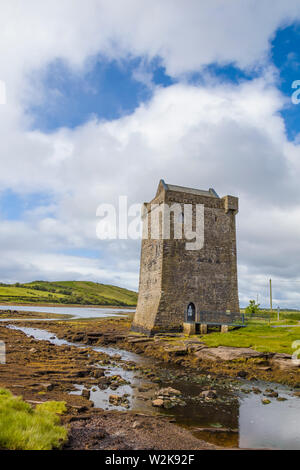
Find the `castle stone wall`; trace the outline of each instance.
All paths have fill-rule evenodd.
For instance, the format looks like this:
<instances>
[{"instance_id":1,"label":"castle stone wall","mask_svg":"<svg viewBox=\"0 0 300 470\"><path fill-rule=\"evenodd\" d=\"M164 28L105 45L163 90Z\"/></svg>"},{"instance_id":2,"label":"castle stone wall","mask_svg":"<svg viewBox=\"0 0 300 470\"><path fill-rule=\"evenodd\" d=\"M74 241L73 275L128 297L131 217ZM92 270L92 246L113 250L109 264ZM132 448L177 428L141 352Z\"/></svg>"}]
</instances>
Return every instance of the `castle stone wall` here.
<instances>
[{"instance_id":1,"label":"castle stone wall","mask_svg":"<svg viewBox=\"0 0 300 470\"><path fill-rule=\"evenodd\" d=\"M156 197L144 207L151 222L151 204L155 203L178 204L184 209L184 204L193 204L193 223L195 228L196 204L204 204L204 246L199 250L186 250L186 239L175 239L171 229L171 239L151 239L150 222L148 229L148 239L142 240L139 292L138 304L133 323L133 330L154 333L160 331L177 331L182 328L188 304L192 302L196 308L196 321L200 321L200 311L220 312L239 312L237 277L236 238L235 216L238 210L238 199L232 196L221 198L208 192L194 191L187 188L180 188L176 191L170 186L160 183ZM174 217L171 213L171 227L173 227Z\"/></svg>"}]
</instances>

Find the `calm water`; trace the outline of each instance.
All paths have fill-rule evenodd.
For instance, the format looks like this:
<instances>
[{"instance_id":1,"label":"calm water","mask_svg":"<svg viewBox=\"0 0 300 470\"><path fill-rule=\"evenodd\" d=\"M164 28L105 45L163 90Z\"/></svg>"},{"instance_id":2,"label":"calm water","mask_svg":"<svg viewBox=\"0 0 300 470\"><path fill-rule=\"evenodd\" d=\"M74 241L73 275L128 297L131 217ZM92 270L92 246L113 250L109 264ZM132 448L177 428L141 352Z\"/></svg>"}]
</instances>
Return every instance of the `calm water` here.
<instances>
[{"instance_id":1,"label":"calm water","mask_svg":"<svg viewBox=\"0 0 300 470\"><path fill-rule=\"evenodd\" d=\"M151 359L145 358L133 353L115 348L91 346L94 350L104 352L112 357L111 364L105 366L106 375L120 375L130 383L120 387L115 391L109 388L105 390L94 387L91 392L91 399L96 407L107 409L114 409L125 410L120 407L115 407L109 403L109 394L121 395L128 393L130 409L152 413L156 412L173 416L177 423L190 429L195 436L218 445L244 448L293 449L300 449L300 398L293 397L291 390L284 386L256 381L252 382L241 380L230 388L225 390L219 384L214 385L218 396L222 400L202 403L193 400L203 389L203 384L187 381L189 374L179 367L175 367L162 365L159 375L161 379L160 386L143 377L138 371L125 370L123 361L132 361L141 365L153 365ZM161 386L170 386L180 390L187 405L183 407L178 406L168 410L154 409L151 405L151 399L156 391ZM88 346L59 339L52 333L45 330L8 325L9 328L17 329L39 340L46 340L58 345L72 345L85 348ZM245 394L241 389L251 390L253 386L258 388L263 392L268 388L276 389L279 395L288 400L280 402L270 397L271 403L267 405L261 404L263 394L256 395L252 392ZM212 433L197 430L202 427L229 428L237 431ZM81 394L82 385L74 384L74 394ZM114 354L119 354L122 359L116 363L113 359ZM139 387L149 387L148 391L141 393Z\"/></svg>"},{"instance_id":2,"label":"calm water","mask_svg":"<svg viewBox=\"0 0 300 470\"><path fill-rule=\"evenodd\" d=\"M102 318L112 316L118 316L125 313L132 312L135 310L123 308L116 308L94 307L55 307L40 306L8 305L0 305L0 310L21 311L36 312L47 313L51 314L52 313L64 315L66 314L71 315L73 319L78 318Z\"/></svg>"}]
</instances>

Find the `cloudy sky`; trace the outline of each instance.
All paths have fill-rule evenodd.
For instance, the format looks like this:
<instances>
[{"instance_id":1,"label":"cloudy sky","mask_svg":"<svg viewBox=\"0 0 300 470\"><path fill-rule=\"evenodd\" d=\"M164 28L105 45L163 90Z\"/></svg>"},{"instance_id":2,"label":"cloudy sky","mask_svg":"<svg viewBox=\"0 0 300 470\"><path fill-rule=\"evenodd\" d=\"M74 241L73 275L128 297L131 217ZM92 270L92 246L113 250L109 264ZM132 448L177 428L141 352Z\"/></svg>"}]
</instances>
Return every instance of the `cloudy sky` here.
<instances>
[{"instance_id":1,"label":"cloudy sky","mask_svg":"<svg viewBox=\"0 0 300 470\"><path fill-rule=\"evenodd\" d=\"M128 195L129 203L151 200L161 177L168 183L205 189L213 186L220 195L231 194L240 197L240 211L237 221L240 301L243 305L258 294L262 304L267 304L268 278L273 277L275 305L300 307L300 105L292 104L293 82L300 79L300 0L165 0L25 0L1 1L0 8L0 80L6 85L6 103L0 105L0 281L5 282L39 280L92 280L137 289L138 281L140 243L132 240L100 241L96 236L96 208L101 203L116 202L119 195Z\"/></svg>"}]
</instances>

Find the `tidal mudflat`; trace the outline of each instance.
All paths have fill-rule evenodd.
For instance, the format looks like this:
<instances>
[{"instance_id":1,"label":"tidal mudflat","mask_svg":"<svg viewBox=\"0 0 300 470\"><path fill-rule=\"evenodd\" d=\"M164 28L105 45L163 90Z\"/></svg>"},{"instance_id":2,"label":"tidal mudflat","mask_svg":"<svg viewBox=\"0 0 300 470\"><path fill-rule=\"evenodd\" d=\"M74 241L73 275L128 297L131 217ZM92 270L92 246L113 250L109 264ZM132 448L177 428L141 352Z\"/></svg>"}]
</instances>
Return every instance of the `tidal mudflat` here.
<instances>
[{"instance_id":1,"label":"tidal mudflat","mask_svg":"<svg viewBox=\"0 0 300 470\"><path fill-rule=\"evenodd\" d=\"M247 358L247 368L240 357L232 361L207 361L195 356L195 343L181 336L161 336L149 338L129 332L130 319L122 317L87 320L37 321L30 327L26 321L1 325L1 336L7 345L7 365L1 366L0 385L8 388L16 394L22 394L31 404L52 399L63 400L67 402L67 414L62 418L69 427L69 448L97 448L106 449L116 445L120 448L207 448L214 446L232 448L300 448L300 398L296 380L299 375L298 371L293 371L290 384L282 384L269 380L276 371L276 366L266 365L266 357ZM164 441L157 439L157 432L164 434Z\"/></svg>"}]
</instances>

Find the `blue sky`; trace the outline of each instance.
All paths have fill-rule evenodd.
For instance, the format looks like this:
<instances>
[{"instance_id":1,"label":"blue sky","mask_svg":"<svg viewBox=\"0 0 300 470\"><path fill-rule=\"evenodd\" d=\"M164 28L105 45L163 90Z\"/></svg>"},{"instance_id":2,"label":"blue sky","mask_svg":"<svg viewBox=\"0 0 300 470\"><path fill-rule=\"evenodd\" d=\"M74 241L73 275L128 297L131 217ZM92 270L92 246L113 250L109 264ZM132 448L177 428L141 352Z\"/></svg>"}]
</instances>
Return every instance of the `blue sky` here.
<instances>
[{"instance_id":1,"label":"blue sky","mask_svg":"<svg viewBox=\"0 0 300 470\"><path fill-rule=\"evenodd\" d=\"M33 103L27 108L27 112L33 119L32 127L48 133L62 127L73 128L82 124L94 116L98 119L113 120L132 113L140 104L149 100L152 95L151 85L165 87L172 84L176 81L166 74L164 69L159 60L154 60L147 64L143 64L143 58L110 61L103 56L99 56L89 60L84 73L76 73L62 61L58 60L48 65L42 74L39 70L33 78L43 88L44 94L43 102L37 106ZM143 83L135 74L141 70L143 74L149 75L149 83Z\"/></svg>"},{"instance_id":2,"label":"blue sky","mask_svg":"<svg viewBox=\"0 0 300 470\"><path fill-rule=\"evenodd\" d=\"M33 79L44 91L42 104L30 103L25 110L30 117L31 129L49 133L64 127L72 129L83 124L94 117L100 120L114 120L130 114L140 105L150 100L156 87L168 87L182 80L190 84L203 83L208 74L223 83L239 84L259 77L262 72L262 66L246 71L236 67L233 63L224 65L213 63L203 67L201 71L187 73L181 78L168 76L160 58L147 62L142 57L110 61L103 56L99 55L89 60L83 73L76 72L60 60L56 60L43 69L32 74ZM280 111L285 121L287 135L292 141L300 131L300 107L292 104L290 98L293 91L291 87L293 81L300 77L300 24L296 23L285 28L277 30L271 42L270 55L271 64L275 66L278 72L278 89L287 97L287 105ZM20 220L25 212L42 204L51 197L46 194L34 193L21 196L9 189L0 195L0 205L1 217L10 220Z\"/></svg>"},{"instance_id":3,"label":"blue sky","mask_svg":"<svg viewBox=\"0 0 300 470\"><path fill-rule=\"evenodd\" d=\"M272 42L271 54L272 60L279 72L279 89L289 98L291 95L292 85L293 81L298 80L300 68L300 23L295 24L277 31L275 37ZM300 131L300 111L299 106L293 105L289 99L286 109L282 110L282 115L285 120L287 132L290 139L294 139Z\"/></svg>"},{"instance_id":4,"label":"blue sky","mask_svg":"<svg viewBox=\"0 0 300 470\"><path fill-rule=\"evenodd\" d=\"M0 192L0 219L5 220L15 221L22 220L27 213L27 215L33 210L42 206L50 208L50 207L53 202L53 198L51 194L42 192L35 192L27 194L21 194L11 190L12 189L7 189Z\"/></svg>"},{"instance_id":5,"label":"blue sky","mask_svg":"<svg viewBox=\"0 0 300 470\"><path fill-rule=\"evenodd\" d=\"M98 119L111 120L130 114L142 103L146 102L151 98L153 91L149 85L167 87L172 85L180 80L167 74L161 60L157 58L149 63L144 63L143 57L109 61L103 55L89 60L86 71L82 73L76 73L62 61L58 60L48 65L42 72L38 71L33 77L44 90L44 98L42 103L38 105L31 103L27 110L33 120L32 127L46 132L50 132L62 127L72 128L82 124L94 116ZM291 98L293 81L299 79L300 59L300 23L296 23L290 26L277 30L271 43L270 54L271 63L278 69L278 88L287 98ZM208 73L217 78L220 82L238 84L243 81L251 80L259 76L262 71L261 67L246 71L236 67L233 63L223 65L213 63L204 67L199 71L186 74L184 80L192 84L201 83ZM300 109L288 100L287 106L281 113L285 120L289 138L293 139L300 130ZM138 70L148 75L148 83L142 82L135 74Z\"/></svg>"}]
</instances>

